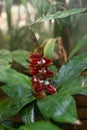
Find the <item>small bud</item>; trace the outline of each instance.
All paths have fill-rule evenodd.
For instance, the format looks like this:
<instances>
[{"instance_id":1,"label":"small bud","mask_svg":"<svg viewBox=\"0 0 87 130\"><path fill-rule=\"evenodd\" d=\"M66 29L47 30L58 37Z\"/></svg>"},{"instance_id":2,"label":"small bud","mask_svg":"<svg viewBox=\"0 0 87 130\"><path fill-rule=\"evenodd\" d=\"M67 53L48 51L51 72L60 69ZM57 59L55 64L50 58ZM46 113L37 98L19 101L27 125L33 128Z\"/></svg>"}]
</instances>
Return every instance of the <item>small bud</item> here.
<instances>
[{"instance_id":1,"label":"small bud","mask_svg":"<svg viewBox=\"0 0 87 130\"><path fill-rule=\"evenodd\" d=\"M39 80L39 83L43 83L45 81L43 80Z\"/></svg>"},{"instance_id":2,"label":"small bud","mask_svg":"<svg viewBox=\"0 0 87 130\"><path fill-rule=\"evenodd\" d=\"M42 64L46 63L45 59L42 59Z\"/></svg>"},{"instance_id":3,"label":"small bud","mask_svg":"<svg viewBox=\"0 0 87 130\"><path fill-rule=\"evenodd\" d=\"M37 61L37 64L41 64L41 61Z\"/></svg>"},{"instance_id":4,"label":"small bud","mask_svg":"<svg viewBox=\"0 0 87 130\"><path fill-rule=\"evenodd\" d=\"M43 84L48 85L49 83L49 81L47 81Z\"/></svg>"},{"instance_id":5,"label":"small bud","mask_svg":"<svg viewBox=\"0 0 87 130\"><path fill-rule=\"evenodd\" d=\"M39 73L42 73L42 70L39 70Z\"/></svg>"},{"instance_id":6,"label":"small bud","mask_svg":"<svg viewBox=\"0 0 87 130\"><path fill-rule=\"evenodd\" d=\"M35 78L32 80L35 82L38 80Z\"/></svg>"}]
</instances>

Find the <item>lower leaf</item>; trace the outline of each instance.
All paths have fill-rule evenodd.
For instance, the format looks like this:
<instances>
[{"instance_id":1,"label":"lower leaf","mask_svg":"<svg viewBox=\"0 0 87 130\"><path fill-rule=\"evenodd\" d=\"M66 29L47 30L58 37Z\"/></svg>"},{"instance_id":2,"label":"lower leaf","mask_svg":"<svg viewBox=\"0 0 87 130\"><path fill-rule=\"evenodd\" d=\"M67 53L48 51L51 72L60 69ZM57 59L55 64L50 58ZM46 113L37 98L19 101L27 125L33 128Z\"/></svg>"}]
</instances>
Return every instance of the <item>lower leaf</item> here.
<instances>
[{"instance_id":1,"label":"lower leaf","mask_svg":"<svg viewBox=\"0 0 87 130\"><path fill-rule=\"evenodd\" d=\"M19 128L18 130L62 130L62 129L56 126L49 122L39 121L39 122L28 124L30 125L26 125Z\"/></svg>"},{"instance_id":2,"label":"lower leaf","mask_svg":"<svg viewBox=\"0 0 87 130\"><path fill-rule=\"evenodd\" d=\"M42 114L46 117L55 120L53 121L62 122L77 123L77 115L75 102L72 96L62 93L60 93L53 95L49 96L46 98L42 100L39 100L37 103L38 107Z\"/></svg>"}]
</instances>

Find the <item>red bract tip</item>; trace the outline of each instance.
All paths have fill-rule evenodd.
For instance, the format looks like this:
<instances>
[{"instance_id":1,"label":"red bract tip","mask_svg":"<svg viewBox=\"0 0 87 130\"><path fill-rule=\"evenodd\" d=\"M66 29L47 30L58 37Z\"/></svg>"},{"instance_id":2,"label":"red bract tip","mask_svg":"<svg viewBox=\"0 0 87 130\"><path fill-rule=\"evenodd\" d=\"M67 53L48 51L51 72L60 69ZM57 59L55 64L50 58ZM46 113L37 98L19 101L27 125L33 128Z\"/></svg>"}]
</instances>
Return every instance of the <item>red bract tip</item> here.
<instances>
[{"instance_id":1,"label":"red bract tip","mask_svg":"<svg viewBox=\"0 0 87 130\"><path fill-rule=\"evenodd\" d=\"M30 74L35 75L37 75L39 72L40 71L36 68L32 68L30 71Z\"/></svg>"},{"instance_id":2,"label":"red bract tip","mask_svg":"<svg viewBox=\"0 0 87 130\"><path fill-rule=\"evenodd\" d=\"M53 85L49 84L46 86L46 88L47 92L52 94L56 93L56 89Z\"/></svg>"},{"instance_id":3,"label":"red bract tip","mask_svg":"<svg viewBox=\"0 0 87 130\"><path fill-rule=\"evenodd\" d=\"M41 63L40 59L36 58L37 59L32 59L30 60L30 64L34 65L35 66L41 64Z\"/></svg>"},{"instance_id":4,"label":"red bract tip","mask_svg":"<svg viewBox=\"0 0 87 130\"><path fill-rule=\"evenodd\" d=\"M52 77L56 74L54 72L47 69L44 69L43 74L42 73L43 77L47 77L45 78L49 77Z\"/></svg>"},{"instance_id":5,"label":"red bract tip","mask_svg":"<svg viewBox=\"0 0 87 130\"><path fill-rule=\"evenodd\" d=\"M47 67L51 65L52 64L52 60L48 58L45 58L45 57L40 61L42 61L42 65L43 67Z\"/></svg>"},{"instance_id":6,"label":"red bract tip","mask_svg":"<svg viewBox=\"0 0 87 130\"><path fill-rule=\"evenodd\" d=\"M37 80L37 82L33 84L33 87L35 91L35 93L38 92L40 92L44 90L44 85L40 85L40 84Z\"/></svg>"}]
</instances>

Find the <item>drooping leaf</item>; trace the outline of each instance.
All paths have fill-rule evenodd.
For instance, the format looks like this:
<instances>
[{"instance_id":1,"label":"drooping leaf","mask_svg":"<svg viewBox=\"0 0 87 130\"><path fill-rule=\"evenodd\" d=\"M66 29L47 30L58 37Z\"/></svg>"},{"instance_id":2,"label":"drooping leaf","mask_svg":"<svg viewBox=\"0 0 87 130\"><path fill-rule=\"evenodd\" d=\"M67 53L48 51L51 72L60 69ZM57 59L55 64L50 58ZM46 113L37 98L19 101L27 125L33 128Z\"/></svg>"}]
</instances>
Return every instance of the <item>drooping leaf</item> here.
<instances>
[{"instance_id":1,"label":"drooping leaf","mask_svg":"<svg viewBox=\"0 0 87 130\"><path fill-rule=\"evenodd\" d=\"M9 85L15 85L24 86L24 87L29 89L30 91L31 89L31 82L29 78L29 77L14 70L10 68L6 70L3 70L5 71L0 70L0 81L5 83ZM4 77L4 78L3 79L3 77Z\"/></svg>"},{"instance_id":2,"label":"drooping leaf","mask_svg":"<svg viewBox=\"0 0 87 130\"><path fill-rule=\"evenodd\" d=\"M26 67L27 67L28 63L27 61L28 59L28 51L24 50L16 50L18 51L14 51L12 52L13 60Z\"/></svg>"},{"instance_id":3,"label":"drooping leaf","mask_svg":"<svg viewBox=\"0 0 87 130\"><path fill-rule=\"evenodd\" d=\"M0 68L2 71L9 68L10 66L10 64L5 60L0 59Z\"/></svg>"},{"instance_id":4,"label":"drooping leaf","mask_svg":"<svg viewBox=\"0 0 87 130\"><path fill-rule=\"evenodd\" d=\"M37 102L38 107L42 114L46 117L54 120L55 121L59 122L63 122L76 123L77 122L77 118L76 107L74 99L70 96L66 94L62 93L60 93L53 95L49 96L46 98Z\"/></svg>"},{"instance_id":5,"label":"drooping leaf","mask_svg":"<svg viewBox=\"0 0 87 130\"><path fill-rule=\"evenodd\" d=\"M87 78L85 77L80 77L76 78L72 77L74 78L68 81L70 82L68 82L64 85L62 87L58 92L60 93L61 92L67 93L71 95L79 94L86 95L87 95Z\"/></svg>"},{"instance_id":6,"label":"drooping leaf","mask_svg":"<svg viewBox=\"0 0 87 130\"><path fill-rule=\"evenodd\" d=\"M1 117L0 121L6 120L7 118L12 116L16 114L27 104L33 101L34 100L36 99L32 96L28 94L30 96L23 97L19 100L15 102L15 101L12 103L8 110L5 111ZM16 97L16 99L17 99L17 98Z\"/></svg>"},{"instance_id":7,"label":"drooping leaf","mask_svg":"<svg viewBox=\"0 0 87 130\"><path fill-rule=\"evenodd\" d=\"M61 11L59 11L55 13L50 15L44 16L38 19L34 22L31 24L39 23L40 22L44 22L46 20L50 20L59 18L63 18L68 17L68 16L77 14L86 12L87 10L87 8L75 8L73 9Z\"/></svg>"},{"instance_id":8,"label":"drooping leaf","mask_svg":"<svg viewBox=\"0 0 87 130\"><path fill-rule=\"evenodd\" d=\"M47 57L52 59L53 55L53 53L55 45L55 39L49 39L44 48L44 55Z\"/></svg>"},{"instance_id":9,"label":"drooping leaf","mask_svg":"<svg viewBox=\"0 0 87 130\"><path fill-rule=\"evenodd\" d=\"M58 90L61 86L65 86L73 77L76 78L80 75L81 72L87 68L87 53L83 53L85 54L82 54L78 56L76 56L65 65L64 65L60 68L59 72L56 76L55 81L53 81L56 87L57 86L58 86Z\"/></svg>"},{"instance_id":10,"label":"drooping leaf","mask_svg":"<svg viewBox=\"0 0 87 130\"><path fill-rule=\"evenodd\" d=\"M17 130L63 130L57 126L56 126L51 123L46 121L47 122L43 121L37 121L39 122L29 124L21 127Z\"/></svg>"},{"instance_id":11,"label":"drooping leaf","mask_svg":"<svg viewBox=\"0 0 87 130\"><path fill-rule=\"evenodd\" d=\"M87 35L83 37L76 45L72 50L69 56L69 59L77 52L85 46L87 45Z\"/></svg>"},{"instance_id":12,"label":"drooping leaf","mask_svg":"<svg viewBox=\"0 0 87 130\"><path fill-rule=\"evenodd\" d=\"M11 65L10 63L12 62L12 56L10 51L8 50L3 49L1 50L0 51L0 70L2 71L9 68Z\"/></svg>"},{"instance_id":13,"label":"drooping leaf","mask_svg":"<svg viewBox=\"0 0 87 130\"><path fill-rule=\"evenodd\" d=\"M34 99L35 101L35 99L32 92L31 83L29 78L23 74L19 73L14 70L10 69L6 69L8 70L0 71L0 82L2 82L6 84L7 85L2 86L2 88L1 88L6 94L12 98L14 102L13 103L9 109L9 110L4 113L2 117L2 120L17 113L19 111L27 104L33 101Z\"/></svg>"},{"instance_id":14,"label":"drooping leaf","mask_svg":"<svg viewBox=\"0 0 87 130\"><path fill-rule=\"evenodd\" d=\"M12 61L12 56L10 51L5 49L1 49L3 50L0 50L0 60L4 60L11 63Z\"/></svg>"}]
</instances>

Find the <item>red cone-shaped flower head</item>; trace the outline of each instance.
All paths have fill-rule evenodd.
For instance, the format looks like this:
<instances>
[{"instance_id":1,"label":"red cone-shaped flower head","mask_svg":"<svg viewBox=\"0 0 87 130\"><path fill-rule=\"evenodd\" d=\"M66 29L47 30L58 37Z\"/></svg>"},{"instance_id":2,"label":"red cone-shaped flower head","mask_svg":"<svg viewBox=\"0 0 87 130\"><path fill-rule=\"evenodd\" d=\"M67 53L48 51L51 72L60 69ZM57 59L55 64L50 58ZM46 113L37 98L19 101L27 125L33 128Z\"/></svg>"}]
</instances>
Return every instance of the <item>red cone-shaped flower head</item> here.
<instances>
[{"instance_id":1,"label":"red cone-shaped flower head","mask_svg":"<svg viewBox=\"0 0 87 130\"><path fill-rule=\"evenodd\" d=\"M37 52L39 50L35 51L36 52L30 54L29 57L29 71L32 76L31 82L32 80L32 85L35 95L39 95L37 96L43 97L43 92L44 94L48 93L52 94L56 93L56 88L52 85L50 83L47 79L52 77L54 76L54 72L48 69L48 67L52 64L52 60L43 56L43 50L42 48L40 52L41 53ZM42 96L41 95L42 93Z\"/></svg>"}]
</instances>

